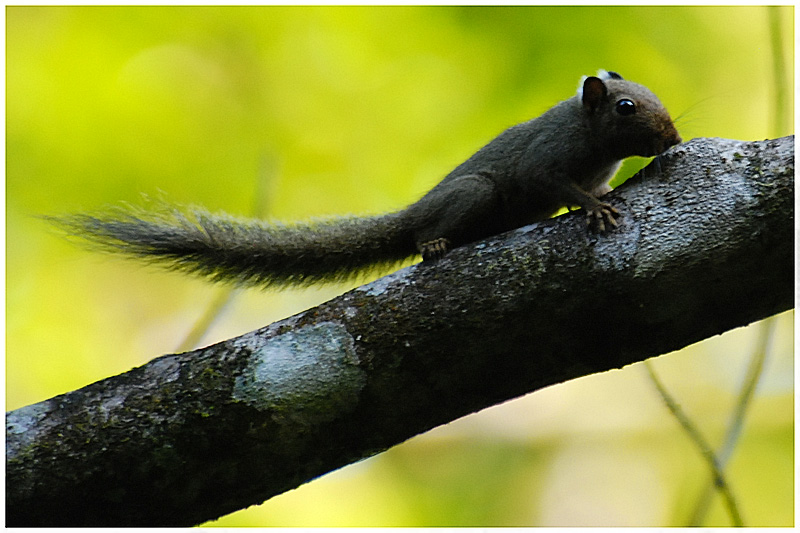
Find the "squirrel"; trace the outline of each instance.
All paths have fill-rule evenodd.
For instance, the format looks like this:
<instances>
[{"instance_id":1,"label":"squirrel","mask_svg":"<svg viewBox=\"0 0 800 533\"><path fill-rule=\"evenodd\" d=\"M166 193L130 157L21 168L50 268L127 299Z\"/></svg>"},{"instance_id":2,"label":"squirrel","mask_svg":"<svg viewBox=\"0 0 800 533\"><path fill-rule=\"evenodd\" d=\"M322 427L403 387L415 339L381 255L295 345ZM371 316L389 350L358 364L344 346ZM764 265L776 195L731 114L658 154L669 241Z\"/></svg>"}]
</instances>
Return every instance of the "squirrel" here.
<instances>
[{"instance_id":1,"label":"squirrel","mask_svg":"<svg viewBox=\"0 0 800 533\"><path fill-rule=\"evenodd\" d=\"M150 213L137 208L117 208L106 213L50 217L51 221L101 249L151 260L175 270L202 275L212 280L263 286L305 285L323 281L344 281L374 268L396 264L420 253L424 262L440 260L450 249L551 217L562 207L579 206L586 211L589 228L602 233L618 226L619 211L598 199L611 190L608 183L627 156L656 156L682 141L665 107L647 87L625 80L615 72L600 70L596 76L583 76L576 95L555 105L540 116L507 129L447 175L423 197L401 211L370 217L340 217L304 223L285 224L215 215L197 207L187 211L170 205Z\"/></svg>"}]
</instances>

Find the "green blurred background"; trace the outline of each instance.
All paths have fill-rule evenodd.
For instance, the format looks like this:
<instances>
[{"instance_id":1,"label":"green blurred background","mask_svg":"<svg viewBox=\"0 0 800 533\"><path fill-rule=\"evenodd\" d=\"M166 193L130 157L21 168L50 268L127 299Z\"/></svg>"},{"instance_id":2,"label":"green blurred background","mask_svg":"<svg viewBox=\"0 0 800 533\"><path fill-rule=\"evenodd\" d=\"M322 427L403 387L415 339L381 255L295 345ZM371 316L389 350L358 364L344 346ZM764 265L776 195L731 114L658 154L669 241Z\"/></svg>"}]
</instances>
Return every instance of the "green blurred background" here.
<instances>
[{"instance_id":1,"label":"green blurred background","mask_svg":"<svg viewBox=\"0 0 800 533\"><path fill-rule=\"evenodd\" d=\"M224 290L201 281L86 252L50 230L36 215L90 210L122 201L142 204L142 195L244 215L257 214L289 220L332 214L380 212L408 205L502 129L532 117L573 94L580 76L604 67L651 87L670 110L684 138L716 136L750 140L793 134L794 12L788 7L626 7L622 8L332 7L7 7L6 250L6 409L14 409L125 371L178 348L194 323ZM309 526L392 526L683 525L709 480L704 463L658 397L640 364L565 383L465 418L210 525ZM793 525L793 312L772 319L767 366L727 472L747 525L784 526ZM720 443L763 323L719 336L653 362L669 389L714 445ZM239 293L202 341L203 345L241 334L329 299L348 287L328 286L298 291ZM704 524L730 524L717 497ZM625 165L620 180L633 173L642 160ZM773 67L783 53L784 71ZM778 54L772 37L783 37Z\"/></svg>"}]
</instances>

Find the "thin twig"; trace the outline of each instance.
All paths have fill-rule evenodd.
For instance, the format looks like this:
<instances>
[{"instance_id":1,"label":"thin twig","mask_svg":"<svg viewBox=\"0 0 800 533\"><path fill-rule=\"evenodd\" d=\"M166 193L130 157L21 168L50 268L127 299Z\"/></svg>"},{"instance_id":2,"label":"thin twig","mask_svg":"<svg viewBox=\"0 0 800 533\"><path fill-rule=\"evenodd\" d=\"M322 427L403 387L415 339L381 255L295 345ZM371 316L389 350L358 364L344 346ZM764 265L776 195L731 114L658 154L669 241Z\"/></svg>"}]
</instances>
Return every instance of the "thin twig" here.
<instances>
[{"instance_id":1,"label":"thin twig","mask_svg":"<svg viewBox=\"0 0 800 533\"><path fill-rule=\"evenodd\" d=\"M202 316L197 319L190 330L185 337L176 350L178 353L188 351L199 347L201 341L216 320L220 318L227 307L232 304L240 290L235 287L222 287L213 300L205 310Z\"/></svg>"},{"instance_id":2,"label":"thin twig","mask_svg":"<svg viewBox=\"0 0 800 533\"><path fill-rule=\"evenodd\" d=\"M773 73L774 103L772 122L772 130L777 135L784 135L788 130L788 122L790 115L787 110L786 62L783 47L783 34L781 26L782 19L779 6L767 6L768 19L770 38Z\"/></svg>"},{"instance_id":3,"label":"thin twig","mask_svg":"<svg viewBox=\"0 0 800 533\"><path fill-rule=\"evenodd\" d=\"M739 527L744 526L733 494L726 480L717 458L713 450L695 425L683 411L658 378L649 360L644 362L645 367L651 379L669 410L678 421L691 440L697 447L701 455L707 463L711 471L713 483L722 495L734 526Z\"/></svg>"},{"instance_id":4,"label":"thin twig","mask_svg":"<svg viewBox=\"0 0 800 533\"><path fill-rule=\"evenodd\" d=\"M742 430L746 411L750 404L762 372L768 352L768 348L775 326L775 318L773 317L762 322L759 338L751 358L747 373L738 396L736 406L732 413L726 432L724 441L717 454L717 460L720 468L724 469L731 456ZM702 525L715 488L714 484L709 484L699 499L689 521L689 527L696 527Z\"/></svg>"}]
</instances>

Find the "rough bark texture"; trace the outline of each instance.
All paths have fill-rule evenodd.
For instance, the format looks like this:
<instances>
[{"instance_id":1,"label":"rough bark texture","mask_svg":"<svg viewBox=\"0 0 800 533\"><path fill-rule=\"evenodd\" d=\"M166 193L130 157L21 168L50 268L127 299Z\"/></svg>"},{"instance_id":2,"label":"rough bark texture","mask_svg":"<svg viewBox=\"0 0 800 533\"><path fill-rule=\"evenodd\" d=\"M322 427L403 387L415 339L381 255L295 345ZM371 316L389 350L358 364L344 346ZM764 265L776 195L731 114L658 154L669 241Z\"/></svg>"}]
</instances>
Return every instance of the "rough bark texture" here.
<instances>
[{"instance_id":1,"label":"rough bark texture","mask_svg":"<svg viewBox=\"0 0 800 533\"><path fill-rule=\"evenodd\" d=\"M607 197L624 214L620 228L603 236L588 233L580 211L453 251L439 263L415 265L345 294L318 307L243 336L188 353L158 357L142 367L7 414L7 520L9 525L194 525L262 501L327 472L379 452L438 425L551 384L644 360L793 307L793 137L754 143L717 139L696 139L673 150Z\"/></svg>"}]
</instances>

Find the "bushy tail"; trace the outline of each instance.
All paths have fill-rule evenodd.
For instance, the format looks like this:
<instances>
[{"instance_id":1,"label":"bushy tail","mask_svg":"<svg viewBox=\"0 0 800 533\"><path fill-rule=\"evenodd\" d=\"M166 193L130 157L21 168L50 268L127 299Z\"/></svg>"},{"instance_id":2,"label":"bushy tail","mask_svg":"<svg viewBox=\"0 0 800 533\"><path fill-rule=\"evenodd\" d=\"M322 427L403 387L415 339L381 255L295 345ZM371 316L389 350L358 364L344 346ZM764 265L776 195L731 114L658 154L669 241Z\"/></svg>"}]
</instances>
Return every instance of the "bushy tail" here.
<instances>
[{"instance_id":1,"label":"bushy tail","mask_svg":"<svg viewBox=\"0 0 800 533\"><path fill-rule=\"evenodd\" d=\"M138 257L174 270L201 275L211 280L261 286L306 285L317 282L349 280L372 270L398 263L417 253L411 231L402 227L403 212L373 217L345 217L294 224L284 224L212 214L199 208L182 210L172 207L164 207L153 211L119 208L97 215L80 214L63 217L45 217L67 231L87 241L92 248Z\"/></svg>"}]
</instances>

